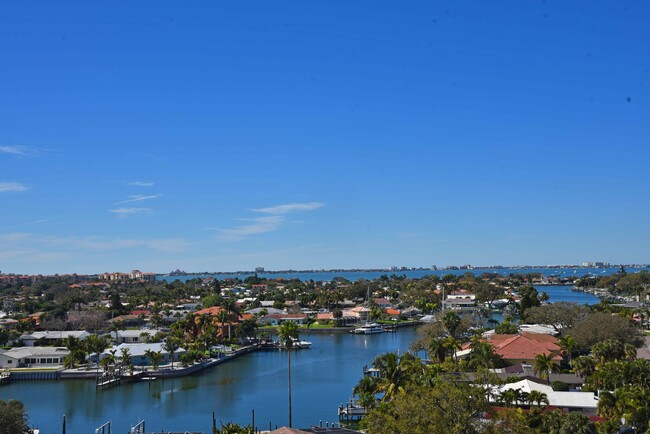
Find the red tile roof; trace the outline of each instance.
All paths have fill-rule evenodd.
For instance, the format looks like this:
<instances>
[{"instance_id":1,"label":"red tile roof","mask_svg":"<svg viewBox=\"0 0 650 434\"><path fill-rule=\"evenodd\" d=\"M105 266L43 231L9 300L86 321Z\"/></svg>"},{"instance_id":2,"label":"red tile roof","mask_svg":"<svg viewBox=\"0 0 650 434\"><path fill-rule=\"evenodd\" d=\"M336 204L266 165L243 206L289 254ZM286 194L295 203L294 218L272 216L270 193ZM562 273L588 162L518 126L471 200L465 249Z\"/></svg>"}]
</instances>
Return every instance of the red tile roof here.
<instances>
[{"instance_id":1,"label":"red tile roof","mask_svg":"<svg viewBox=\"0 0 650 434\"><path fill-rule=\"evenodd\" d=\"M534 360L537 355L544 354L551 356L553 360L559 361L563 358L560 355L561 350L557 343L557 339L550 335L526 332L515 335L506 335L498 334L492 335L489 341L495 348L495 352L500 355L506 360Z\"/></svg>"}]
</instances>

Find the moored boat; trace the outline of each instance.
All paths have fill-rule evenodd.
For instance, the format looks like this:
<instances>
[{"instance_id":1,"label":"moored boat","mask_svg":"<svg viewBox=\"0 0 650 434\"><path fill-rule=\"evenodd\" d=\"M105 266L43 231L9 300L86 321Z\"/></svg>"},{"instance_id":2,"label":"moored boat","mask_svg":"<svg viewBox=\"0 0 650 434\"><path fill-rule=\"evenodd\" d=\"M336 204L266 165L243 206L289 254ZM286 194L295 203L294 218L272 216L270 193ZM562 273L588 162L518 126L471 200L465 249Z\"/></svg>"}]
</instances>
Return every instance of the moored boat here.
<instances>
[{"instance_id":1,"label":"moored boat","mask_svg":"<svg viewBox=\"0 0 650 434\"><path fill-rule=\"evenodd\" d=\"M351 332L355 334L370 334L381 333L384 331L381 325L377 323L366 323L352 330Z\"/></svg>"}]
</instances>

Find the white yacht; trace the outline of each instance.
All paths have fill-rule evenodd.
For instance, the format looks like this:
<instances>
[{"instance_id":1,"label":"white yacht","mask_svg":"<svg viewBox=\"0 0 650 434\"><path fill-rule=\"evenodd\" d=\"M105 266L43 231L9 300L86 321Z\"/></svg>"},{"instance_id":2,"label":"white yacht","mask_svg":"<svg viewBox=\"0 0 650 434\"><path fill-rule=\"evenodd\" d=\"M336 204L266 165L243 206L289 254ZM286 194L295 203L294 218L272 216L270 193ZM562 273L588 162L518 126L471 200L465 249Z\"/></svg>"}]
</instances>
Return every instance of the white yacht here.
<instances>
[{"instance_id":1,"label":"white yacht","mask_svg":"<svg viewBox=\"0 0 650 434\"><path fill-rule=\"evenodd\" d=\"M381 333L384 331L381 325L373 322L374 323L366 323L352 330L352 333L357 334L370 334Z\"/></svg>"}]
</instances>

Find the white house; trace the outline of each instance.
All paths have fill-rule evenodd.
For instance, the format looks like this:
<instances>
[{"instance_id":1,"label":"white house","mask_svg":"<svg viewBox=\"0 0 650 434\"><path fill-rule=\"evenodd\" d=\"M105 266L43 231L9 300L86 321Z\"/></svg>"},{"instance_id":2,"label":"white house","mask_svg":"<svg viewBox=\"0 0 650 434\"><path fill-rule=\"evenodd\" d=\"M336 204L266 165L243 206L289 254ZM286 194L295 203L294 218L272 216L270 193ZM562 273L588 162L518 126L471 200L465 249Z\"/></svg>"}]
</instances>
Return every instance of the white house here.
<instances>
[{"instance_id":1,"label":"white house","mask_svg":"<svg viewBox=\"0 0 650 434\"><path fill-rule=\"evenodd\" d=\"M45 343L52 344L65 339L70 336L74 337L80 340L85 339L92 334L86 331L81 330L79 331L37 331L32 333L24 334L19 338L25 346L35 346L38 341L41 341Z\"/></svg>"},{"instance_id":2,"label":"white house","mask_svg":"<svg viewBox=\"0 0 650 434\"><path fill-rule=\"evenodd\" d=\"M110 333L111 338L115 341L116 344L129 343L145 343L148 337L153 337L159 331L150 329L140 329L138 330L122 330L114 331Z\"/></svg>"},{"instance_id":3,"label":"white house","mask_svg":"<svg viewBox=\"0 0 650 434\"><path fill-rule=\"evenodd\" d=\"M549 406L555 407L567 411L580 411L589 416L596 415L598 399L593 392L587 392L571 391L567 392L561 391L554 391L551 386L541 384L528 380L520 380L522 381L502 385L497 389L501 392L511 389L518 389L524 392L529 393L534 390L544 393L547 397L549 402Z\"/></svg>"},{"instance_id":4,"label":"white house","mask_svg":"<svg viewBox=\"0 0 650 434\"><path fill-rule=\"evenodd\" d=\"M0 368L49 367L49 368L56 367L63 365L65 357L69 354L69 349L62 347L35 347L17 347L5 351L0 349Z\"/></svg>"},{"instance_id":5,"label":"white house","mask_svg":"<svg viewBox=\"0 0 650 434\"><path fill-rule=\"evenodd\" d=\"M132 364L138 366L148 366L152 365L146 354L148 350L161 353L163 357L162 363L166 364L171 362L169 352L165 350L164 343L133 343L131 344L124 343L105 350L100 356L100 360L112 353L112 351L115 351L115 357L119 358L121 356L123 348L128 348L130 359ZM186 352L186 350L182 348L178 348L174 353L174 362L178 361L180 356Z\"/></svg>"}]
</instances>

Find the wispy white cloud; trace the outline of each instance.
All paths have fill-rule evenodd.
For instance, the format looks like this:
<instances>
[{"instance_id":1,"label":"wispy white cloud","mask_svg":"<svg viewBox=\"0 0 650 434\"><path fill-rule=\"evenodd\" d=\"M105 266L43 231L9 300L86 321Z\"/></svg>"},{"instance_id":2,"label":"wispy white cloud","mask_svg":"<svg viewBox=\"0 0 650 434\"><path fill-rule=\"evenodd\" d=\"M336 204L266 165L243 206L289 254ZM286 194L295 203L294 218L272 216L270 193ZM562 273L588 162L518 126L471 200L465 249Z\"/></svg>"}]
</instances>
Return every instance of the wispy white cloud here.
<instances>
[{"instance_id":1,"label":"wispy white cloud","mask_svg":"<svg viewBox=\"0 0 650 434\"><path fill-rule=\"evenodd\" d=\"M269 232L277 230L283 222L284 218L280 216L266 216L253 219L241 219L244 221L249 221L251 223L226 229L218 229L222 239L229 240L239 240L251 235Z\"/></svg>"},{"instance_id":2,"label":"wispy white cloud","mask_svg":"<svg viewBox=\"0 0 650 434\"><path fill-rule=\"evenodd\" d=\"M43 241L51 245L71 247L77 249L100 251L126 249L142 247L148 248L154 250L168 252L174 252L186 250L191 244L185 240L180 238L156 239L130 239L120 238L114 239L103 237L46 237Z\"/></svg>"},{"instance_id":3,"label":"wispy white cloud","mask_svg":"<svg viewBox=\"0 0 650 434\"><path fill-rule=\"evenodd\" d=\"M29 189L30 187L24 184L13 182L0 182L0 192L23 192Z\"/></svg>"},{"instance_id":4,"label":"wispy white cloud","mask_svg":"<svg viewBox=\"0 0 650 434\"><path fill-rule=\"evenodd\" d=\"M33 234L22 232L14 232L12 233L8 233L0 234L0 242L9 244L12 243L16 243L28 240Z\"/></svg>"},{"instance_id":5,"label":"wispy white cloud","mask_svg":"<svg viewBox=\"0 0 650 434\"><path fill-rule=\"evenodd\" d=\"M129 196L128 195L129 199L122 201L116 202L115 205L125 204L139 202L155 199L159 197L161 197L161 193L156 195L133 195Z\"/></svg>"},{"instance_id":6,"label":"wispy white cloud","mask_svg":"<svg viewBox=\"0 0 650 434\"><path fill-rule=\"evenodd\" d=\"M38 152L32 148L27 147L23 146L16 146L0 145L0 153L15 155L36 155Z\"/></svg>"},{"instance_id":7,"label":"wispy white cloud","mask_svg":"<svg viewBox=\"0 0 650 434\"><path fill-rule=\"evenodd\" d=\"M115 214L119 217L126 217L132 215L144 213L147 213L151 211L151 208L126 207L120 207L122 208L112 209L108 211Z\"/></svg>"},{"instance_id":8,"label":"wispy white cloud","mask_svg":"<svg viewBox=\"0 0 650 434\"><path fill-rule=\"evenodd\" d=\"M35 250L34 245L45 250L39 253L47 253L47 249L63 250L70 249L76 252L105 251L136 248L140 247L163 252L178 252L187 250L192 244L181 238L162 238L144 239L112 238L97 236L75 237L39 235L31 233L14 232L16 233L0 233L0 241L4 246L5 253L11 252L15 255L26 253L36 253L40 250Z\"/></svg>"},{"instance_id":9,"label":"wispy white cloud","mask_svg":"<svg viewBox=\"0 0 650 434\"><path fill-rule=\"evenodd\" d=\"M309 202L307 203L293 203L273 206L264 208L250 209L254 212L268 215L251 219L242 219L242 221L247 221L251 223L230 228L217 228L221 239L228 240L237 241L252 235L276 231L287 221L287 214L304 211L313 211L325 205L320 202Z\"/></svg>"},{"instance_id":10,"label":"wispy white cloud","mask_svg":"<svg viewBox=\"0 0 650 434\"><path fill-rule=\"evenodd\" d=\"M132 182L127 182L126 185L135 186L146 187L150 187L154 186L154 183L153 182L143 181L136 181Z\"/></svg>"},{"instance_id":11,"label":"wispy white cloud","mask_svg":"<svg viewBox=\"0 0 650 434\"><path fill-rule=\"evenodd\" d=\"M253 212L263 213L265 214L282 215L300 211L311 211L319 208L325 205L320 202L310 202L308 203L293 203L268 207L264 208L252 209Z\"/></svg>"},{"instance_id":12,"label":"wispy white cloud","mask_svg":"<svg viewBox=\"0 0 650 434\"><path fill-rule=\"evenodd\" d=\"M44 223L51 221L48 219L41 219L39 220L31 221L23 223L17 226L29 226Z\"/></svg>"}]
</instances>

